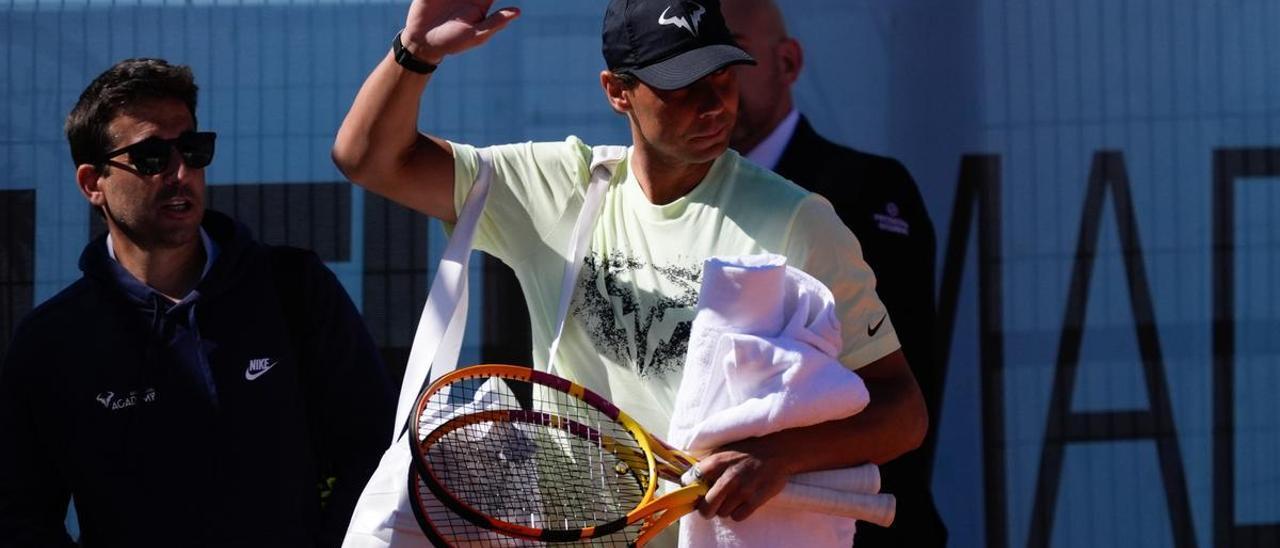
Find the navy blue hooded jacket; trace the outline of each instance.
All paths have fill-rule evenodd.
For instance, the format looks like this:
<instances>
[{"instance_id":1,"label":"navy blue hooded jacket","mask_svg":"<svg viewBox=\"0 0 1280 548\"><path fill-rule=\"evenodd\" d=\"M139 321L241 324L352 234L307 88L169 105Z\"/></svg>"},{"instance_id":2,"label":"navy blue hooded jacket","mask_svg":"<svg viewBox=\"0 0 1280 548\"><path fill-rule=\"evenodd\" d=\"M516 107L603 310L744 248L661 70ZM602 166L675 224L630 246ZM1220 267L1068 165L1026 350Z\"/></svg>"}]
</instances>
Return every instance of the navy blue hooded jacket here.
<instances>
[{"instance_id":1,"label":"navy blue hooded jacket","mask_svg":"<svg viewBox=\"0 0 1280 548\"><path fill-rule=\"evenodd\" d=\"M338 545L359 494L389 441L394 411L393 396L369 334L337 280L311 252L254 243L246 227L210 210L202 225L219 249L214 264L190 297L175 305L134 280L109 257L102 237L87 246L80 260L83 277L29 314L18 327L0 375L0 546L55 546L71 544L63 526L69 497L74 497L84 546L305 546ZM337 478L322 505L322 481Z\"/></svg>"}]
</instances>

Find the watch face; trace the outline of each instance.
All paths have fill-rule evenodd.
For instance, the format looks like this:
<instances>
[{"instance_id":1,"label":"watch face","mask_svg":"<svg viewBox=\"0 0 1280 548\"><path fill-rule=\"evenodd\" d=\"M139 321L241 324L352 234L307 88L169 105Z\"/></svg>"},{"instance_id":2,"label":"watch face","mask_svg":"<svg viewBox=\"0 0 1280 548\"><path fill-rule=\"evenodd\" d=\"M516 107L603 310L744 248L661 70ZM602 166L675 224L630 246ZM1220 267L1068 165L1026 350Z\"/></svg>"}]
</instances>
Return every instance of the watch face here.
<instances>
[{"instance_id":1,"label":"watch face","mask_svg":"<svg viewBox=\"0 0 1280 548\"><path fill-rule=\"evenodd\" d=\"M407 51L405 48L401 39L401 34L397 33L394 38L392 44L395 59L400 62L405 55Z\"/></svg>"}]
</instances>

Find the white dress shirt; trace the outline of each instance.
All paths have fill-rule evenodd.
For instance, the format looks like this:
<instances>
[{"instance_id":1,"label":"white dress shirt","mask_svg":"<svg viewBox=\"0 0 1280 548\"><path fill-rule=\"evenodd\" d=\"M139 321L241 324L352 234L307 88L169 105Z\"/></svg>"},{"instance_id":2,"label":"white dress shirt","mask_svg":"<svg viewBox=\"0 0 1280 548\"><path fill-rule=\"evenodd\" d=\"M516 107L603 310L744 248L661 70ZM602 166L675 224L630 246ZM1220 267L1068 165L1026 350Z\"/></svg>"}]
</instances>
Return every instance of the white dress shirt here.
<instances>
[{"instance_id":1,"label":"white dress shirt","mask_svg":"<svg viewBox=\"0 0 1280 548\"><path fill-rule=\"evenodd\" d=\"M774 170L794 132L799 120L799 111L793 108L789 113L760 144L745 154L748 160L760 166Z\"/></svg>"}]
</instances>

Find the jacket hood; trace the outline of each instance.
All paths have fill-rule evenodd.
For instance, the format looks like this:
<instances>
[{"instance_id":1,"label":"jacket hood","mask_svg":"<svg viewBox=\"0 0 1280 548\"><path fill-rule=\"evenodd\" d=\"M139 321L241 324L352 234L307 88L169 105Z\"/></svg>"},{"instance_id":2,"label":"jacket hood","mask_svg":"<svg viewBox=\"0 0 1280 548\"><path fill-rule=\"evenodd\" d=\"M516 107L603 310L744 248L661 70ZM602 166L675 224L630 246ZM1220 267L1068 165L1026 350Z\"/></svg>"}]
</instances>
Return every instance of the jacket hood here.
<instances>
[{"instance_id":1,"label":"jacket hood","mask_svg":"<svg viewBox=\"0 0 1280 548\"><path fill-rule=\"evenodd\" d=\"M146 335L143 347L143 367L160 368L167 363L176 364L194 388L202 392L211 406L217 407L218 396L208 358L209 346L202 341L196 309L206 299L217 295L250 274L251 256L260 245L253 242L247 227L216 211L206 211L201 225L218 249L213 264L198 285L178 303L172 303L169 299L137 279L107 253L106 235L97 238L87 246L81 257L80 266L85 275L122 299L137 313L138 324Z\"/></svg>"},{"instance_id":2,"label":"jacket hood","mask_svg":"<svg viewBox=\"0 0 1280 548\"><path fill-rule=\"evenodd\" d=\"M222 292L244 274L243 270L247 265L246 257L259 245L254 241L248 227L217 211L206 210L201 226L217 246L218 252L212 267L195 288L202 296L209 296ZM105 234L96 238L87 245L80 257L79 266L85 276L109 287L118 288L129 300L140 303L151 301L153 290L135 278L107 253Z\"/></svg>"}]
</instances>

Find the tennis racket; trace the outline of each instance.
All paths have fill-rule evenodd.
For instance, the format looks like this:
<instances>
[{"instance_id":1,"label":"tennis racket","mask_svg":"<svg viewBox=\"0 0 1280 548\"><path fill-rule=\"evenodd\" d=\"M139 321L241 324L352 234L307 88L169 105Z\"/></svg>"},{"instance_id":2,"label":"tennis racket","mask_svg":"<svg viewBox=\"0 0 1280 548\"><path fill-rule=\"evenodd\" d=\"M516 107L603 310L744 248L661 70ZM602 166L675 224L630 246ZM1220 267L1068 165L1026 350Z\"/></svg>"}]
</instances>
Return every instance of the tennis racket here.
<instances>
[{"instance_id":1,"label":"tennis racket","mask_svg":"<svg viewBox=\"0 0 1280 548\"><path fill-rule=\"evenodd\" d=\"M668 446L604 398L563 378L518 366L484 365L461 369L445 375L426 389L416 402L410 428L415 470L426 492L416 485L415 503L426 507L437 503L472 526L521 539L557 542L610 538L641 546L692 509L710 487L699 479L681 481L697 461L692 456ZM892 520L895 502L891 495L852 493L791 483L773 501L789 507L851 517L887 526Z\"/></svg>"}]
</instances>

